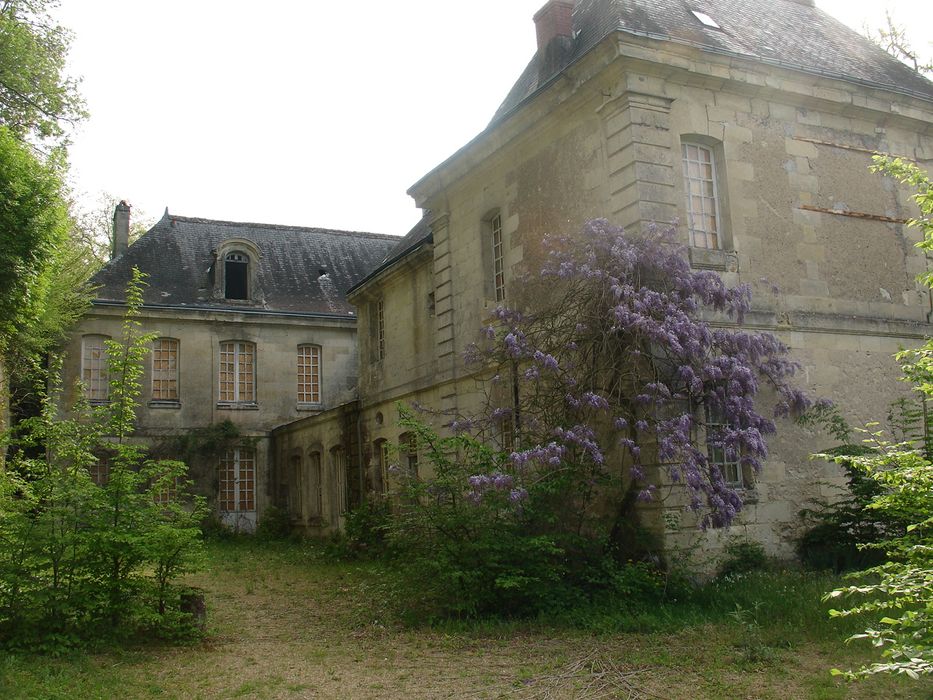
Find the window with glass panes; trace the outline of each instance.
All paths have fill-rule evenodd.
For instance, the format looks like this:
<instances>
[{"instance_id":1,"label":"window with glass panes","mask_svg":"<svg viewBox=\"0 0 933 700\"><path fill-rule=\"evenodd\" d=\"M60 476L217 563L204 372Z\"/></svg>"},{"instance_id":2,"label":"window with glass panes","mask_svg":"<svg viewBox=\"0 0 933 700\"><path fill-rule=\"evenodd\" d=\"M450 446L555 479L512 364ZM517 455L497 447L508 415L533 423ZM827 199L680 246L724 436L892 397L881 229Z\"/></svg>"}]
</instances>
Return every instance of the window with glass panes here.
<instances>
[{"instance_id":1,"label":"window with glass panes","mask_svg":"<svg viewBox=\"0 0 933 700\"><path fill-rule=\"evenodd\" d=\"M321 347L314 345L299 345L298 349L297 366L297 399L299 403L319 404L321 400L320 389L321 379Z\"/></svg>"},{"instance_id":2,"label":"window with glass panes","mask_svg":"<svg viewBox=\"0 0 933 700\"><path fill-rule=\"evenodd\" d=\"M82 378L85 396L90 402L100 402L107 401L109 397L109 376L106 351L106 342L110 337L102 335L85 335L82 339Z\"/></svg>"},{"instance_id":3,"label":"window with glass panes","mask_svg":"<svg viewBox=\"0 0 933 700\"><path fill-rule=\"evenodd\" d=\"M223 403L255 403L255 345L249 342L231 341L220 344L219 393L219 401Z\"/></svg>"},{"instance_id":4,"label":"window with glass panes","mask_svg":"<svg viewBox=\"0 0 933 700\"><path fill-rule=\"evenodd\" d=\"M218 507L221 512L248 512L255 511L255 450L248 448L235 448L226 452L220 461L218 484L219 489L218 498Z\"/></svg>"},{"instance_id":5,"label":"window with glass panes","mask_svg":"<svg viewBox=\"0 0 933 700\"><path fill-rule=\"evenodd\" d=\"M153 342L152 357L152 401L178 401L179 396L178 389L178 363L179 341L171 338L158 338Z\"/></svg>"},{"instance_id":6,"label":"window with glass panes","mask_svg":"<svg viewBox=\"0 0 933 700\"><path fill-rule=\"evenodd\" d=\"M505 300L504 256L504 252L502 228L501 214L496 213L490 221L493 267L493 278L495 293L495 298L497 302Z\"/></svg>"},{"instance_id":7,"label":"window with glass panes","mask_svg":"<svg viewBox=\"0 0 933 700\"><path fill-rule=\"evenodd\" d=\"M702 145L690 143L682 143L682 154L688 228L691 246L710 249L717 249L722 247L715 161L712 149Z\"/></svg>"},{"instance_id":8,"label":"window with glass panes","mask_svg":"<svg viewBox=\"0 0 933 700\"><path fill-rule=\"evenodd\" d=\"M707 452L709 463L718 467L726 484L732 486L742 486L743 482L740 464L736 454L728 455L724 442L727 432L731 426L721 410L714 409L707 406L706 411L706 438Z\"/></svg>"}]
</instances>

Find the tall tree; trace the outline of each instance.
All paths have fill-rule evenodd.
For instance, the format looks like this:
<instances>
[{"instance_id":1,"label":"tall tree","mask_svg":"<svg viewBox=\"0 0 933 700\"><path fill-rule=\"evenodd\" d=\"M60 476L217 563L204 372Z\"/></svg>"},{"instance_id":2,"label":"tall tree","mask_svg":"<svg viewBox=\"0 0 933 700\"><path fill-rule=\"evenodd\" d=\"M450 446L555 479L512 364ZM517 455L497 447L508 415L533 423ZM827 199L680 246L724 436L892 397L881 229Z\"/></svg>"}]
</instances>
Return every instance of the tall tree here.
<instances>
[{"instance_id":1,"label":"tall tree","mask_svg":"<svg viewBox=\"0 0 933 700\"><path fill-rule=\"evenodd\" d=\"M896 23L890 12L886 10L885 15L886 25L875 30L865 27L865 34L869 39L889 53L909 66L916 72L928 75L933 73L933 60L924 60L913 47L907 36L905 27Z\"/></svg>"},{"instance_id":2,"label":"tall tree","mask_svg":"<svg viewBox=\"0 0 933 700\"><path fill-rule=\"evenodd\" d=\"M48 141L60 145L64 139L66 126L85 117L84 104L78 90L78 82L65 74L65 61L71 37L70 33L51 18L49 10L58 5L57 0L0 0L0 121L16 138L38 142Z\"/></svg>"}]
</instances>

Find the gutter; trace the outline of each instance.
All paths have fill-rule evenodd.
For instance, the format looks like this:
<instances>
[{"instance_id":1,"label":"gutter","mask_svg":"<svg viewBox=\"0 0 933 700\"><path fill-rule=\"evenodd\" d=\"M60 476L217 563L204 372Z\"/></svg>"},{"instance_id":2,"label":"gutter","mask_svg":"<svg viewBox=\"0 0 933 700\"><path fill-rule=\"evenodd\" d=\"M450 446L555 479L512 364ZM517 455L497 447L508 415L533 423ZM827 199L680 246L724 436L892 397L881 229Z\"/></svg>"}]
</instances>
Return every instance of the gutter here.
<instances>
[{"instance_id":1,"label":"gutter","mask_svg":"<svg viewBox=\"0 0 933 700\"><path fill-rule=\"evenodd\" d=\"M351 313L342 314L319 312L299 312L247 309L238 309L198 306L159 304L143 304L140 309L147 310L193 311L203 311L215 313L252 315L259 316L278 316L300 318L314 318L334 320L356 320L356 315ZM96 299L92 301L92 306L96 306L122 308L126 308L126 302Z\"/></svg>"}]
</instances>

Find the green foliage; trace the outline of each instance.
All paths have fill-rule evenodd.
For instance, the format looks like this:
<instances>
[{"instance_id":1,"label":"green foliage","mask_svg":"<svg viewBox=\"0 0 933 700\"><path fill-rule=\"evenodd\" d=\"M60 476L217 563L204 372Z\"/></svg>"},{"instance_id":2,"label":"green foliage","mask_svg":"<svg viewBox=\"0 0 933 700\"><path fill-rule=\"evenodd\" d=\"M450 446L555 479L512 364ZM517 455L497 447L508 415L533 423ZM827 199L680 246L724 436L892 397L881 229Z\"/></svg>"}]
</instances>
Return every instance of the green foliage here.
<instances>
[{"instance_id":1,"label":"green foliage","mask_svg":"<svg viewBox=\"0 0 933 700\"><path fill-rule=\"evenodd\" d=\"M726 548L726 556L718 568L718 577L723 578L745 574L755 571L761 571L766 569L768 565L768 560L763 547L760 543L747 541L730 543Z\"/></svg>"},{"instance_id":2,"label":"green foliage","mask_svg":"<svg viewBox=\"0 0 933 700\"><path fill-rule=\"evenodd\" d=\"M76 418L61 419L55 395L43 399L39 416L21 422L12 440L12 453L6 471L0 473L0 645L55 652L94 638L130 635L137 632L174 637L189 624L179 610L182 591L173 584L178 576L198 567L201 555L200 521L206 511L203 499L188 496L187 468L180 462L151 460L143 448L131 441L142 359L150 337L140 332L137 318L141 297L142 276L136 273L127 295L129 302L123 328L123 342L108 347L112 402L93 408L85 404L75 407ZM95 484L89 471L108 475Z\"/></svg>"},{"instance_id":3,"label":"green foliage","mask_svg":"<svg viewBox=\"0 0 933 700\"><path fill-rule=\"evenodd\" d=\"M263 539L276 540L288 539L292 534L292 527L289 512L285 509L274 506L270 506L264 509L263 514L257 525L257 535Z\"/></svg>"},{"instance_id":4,"label":"green foliage","mask_svg":"<svg viewBox=\"0 0 933 700\"><path fill-rule=\"evenodd\" d=\"M64 133L63 124L73 123L85 116L83 102L77 90L77 82L65 76L65 63L71 35L53 20L48 11L56 4L51 0L1 0L0 5L0 124L4 125L19 139L60 139Z\"/></svg>"},{"instance_id":5,"label":"green foliage","mask_svg":"<svg viewBox=\"0 0 933 700\"><path fill-rule=\"evenodd\" d=\"M843 460L875 483L878 491L866 506L885 517L905 524L902 532L889 533L880 541L862 545L885 552L886 562L850 575L858 583L833 590L825 598L848 601L850 607L830 612L835 617L869 614L880 617L872 626L849 639L867 639L880 650L883 660L844 675L854 678L881 673L901 673L913 678L933 674L933 554L933 467L929 447L929 422L926 415L926 397L933 395L933 341L929 340L921 349L903 351L898 354L906 379L922 398L919 414L922 418L920 438L896 443L886 440L881 432L871 433L866 441L871 452L861 456L833 457L838 462ZM874 169L916 188L915 198L922 215L908 224L923 229L923 239L917 246L933 251L933 185L926 173L914 164L876 155ZM933 282L933 272L920 277L928 286Z\"/></svg>"},{"instance_id":6,"label":"green foliage","mask_svg":"<svg viewBox=\"0 0 933 700\"><path fill-rule=\"evenodd\" d=\"M42 163L28 147L17 141L7 127L0 126L0 241L0 351L4 350L17 325L32 323L38 315L51 280L44 274L60 245L66 240L70 224L65 203L62 197L62 165L58 162Z\"/></svg>"},{"instance_id":7,"label":"green foliage","mask_svg":"<svg viewBox=\"0 0 933 700\"><path fill-rule=\"evenodd\" d=\"M565 516L581 489L571 469L551 472L549 479L522 480L522 474L511 465L508 455L465 433L444 438L401 408L402 426L416 435L420 454L429 465L430 478L422 478L391 468L402 484L387 527L389 548L411 593L406 603L409 613L418 619L456 617L524 617L572 609L597 596L609 595L624 607L664 597L667 580L655 565L645 562L620 563L609 548L608 532L580 531L580 520ZM476 487L485 478L489 485L479 498Z\"/></svg>"}]
</instances>

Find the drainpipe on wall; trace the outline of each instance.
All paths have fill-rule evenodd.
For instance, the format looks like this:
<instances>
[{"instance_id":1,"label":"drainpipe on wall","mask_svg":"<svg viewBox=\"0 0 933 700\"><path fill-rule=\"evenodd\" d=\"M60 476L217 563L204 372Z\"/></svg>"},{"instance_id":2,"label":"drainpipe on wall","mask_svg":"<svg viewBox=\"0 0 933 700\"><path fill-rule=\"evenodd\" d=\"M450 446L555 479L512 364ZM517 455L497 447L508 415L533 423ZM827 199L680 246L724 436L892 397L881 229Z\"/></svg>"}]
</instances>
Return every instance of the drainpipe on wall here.
<instances>
[{"instance_id":1,"label":"drainpipe on wall","mask_svg":"<svg viewBox=\"0 0 933 700\"><path fill-rule=\"evenodd\" d=\"M356 414L356 428L358 448L358 475L360 487L360 504L363 505L367 499L365 487L364 453L362 439L361 418L361 412L358 404Z\"/></svg>"}]
</instances>

